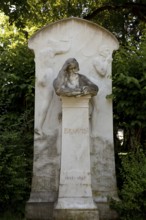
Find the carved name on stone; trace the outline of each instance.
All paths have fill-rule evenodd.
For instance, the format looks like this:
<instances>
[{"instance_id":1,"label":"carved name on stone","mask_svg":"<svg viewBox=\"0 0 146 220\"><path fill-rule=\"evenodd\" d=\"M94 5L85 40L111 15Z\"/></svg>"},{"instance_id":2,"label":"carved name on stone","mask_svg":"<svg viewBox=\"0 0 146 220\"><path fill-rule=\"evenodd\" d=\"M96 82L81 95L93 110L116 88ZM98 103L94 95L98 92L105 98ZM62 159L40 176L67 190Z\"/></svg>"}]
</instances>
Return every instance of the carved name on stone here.
<instances>
[{"instance_id":1,"label":"carved name on stone","mask_svg":"<svg viewBox=\"0 0 146 220\"><path fill-rule=\"evenodd\" d=\"M64 134L68 134L75 135L73 134L82 135L88 134L88 129L86 128L73 128L75 129L71 128L73 129L69 128L64 128Z\"/></svg>"},{"instance_id":2,"label":"carved name on stone","mask_svg":"<svg viewBox=\"0 0 146 220\"><path fill-rule=\"evenodd\" d=\"M77 180L81 181L86 179L86 177L84 176L80 176L76 177L72 176L67 176L66 175L65 180L71 180L76 181Z\"/></svg>"}]
</instances>

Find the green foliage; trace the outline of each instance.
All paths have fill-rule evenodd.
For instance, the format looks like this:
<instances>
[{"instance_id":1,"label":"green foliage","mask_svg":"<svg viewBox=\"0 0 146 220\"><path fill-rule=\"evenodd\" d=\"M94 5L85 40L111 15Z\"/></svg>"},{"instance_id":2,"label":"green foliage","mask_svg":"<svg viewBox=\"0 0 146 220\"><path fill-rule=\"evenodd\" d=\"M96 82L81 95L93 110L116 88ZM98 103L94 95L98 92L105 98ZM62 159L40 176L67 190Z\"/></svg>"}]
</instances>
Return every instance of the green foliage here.
<instances>
[{"instance_id":1,"label":"green foliage","mask_svg":"<svg viewBox=\"0 0 146 220\"><path fill-rule=\"evenodd\" d=\"M0 110L1 114L0 121L0 187L0 212L3 212L9 209L10 210L21 213L24 207L25 202L28 198L30 190L30 186L32 169L33 138L34 95L34 65L33 56L27 46L24 36L13 32L13 27L11 27L9 32L5 33L1 33L2 44L0 48L1 51L0 56L0 70L1 74L0 83ZM14 38L9 39L10 34L14 34Z\"/></svg>"},{"instance_id":2,"label":"green foliage","mask_svg":"<svg viewBox=\"0 0 146 220\"><path fill-rule=\"evenodd\" d=\"M2 132L2 135L0 135L1 140L0 151L0 156L1 160L0 167L0 207L1 212L10 209L13 211L21 213L22 212L24 207L24 203L28 197L30 190L30 182L32 162L30 156L32 156L32 151L29 145L32 142L28 134L21 134L20 132L11 130L8 132L9 131ZM25 138L22 137L25 136Z\"/></svg>"},{"instance_id":3,"label":"green foliage","mask_svg":"<svg viewBox=\"0 0 146 220\"><path fill-rule=\"evenodd\" d=\"M121 46L120 50L115 54L113 65L113 86L114 108L114 122L116 134L118 129L123 129L124 133L124 145L122 146L123 150L126 149L133 149L138 146L137 143L141 144L144 148L146 140L144 134L146 130L145 111L146 105L145 99L146 101L146 71L145 67L146 63L146 52L145 54L146 39L144 35L142 43L136 45L135 42L130 41L128 46Z\"/></svg>"},{"instance_id":4,"label":"green foliage","mask_svg":"<svg viewBox=\"0 0 146 220\"><path fill-rule=\"evenodd\" d=\"M0 10L2 10L5 14L9 16L10 22L11 23L13 23L15 21L18 26L23 26L24 24L24 23L23 19L26 14L29 14L30 8L28 3L27 0L7 0L3 1L0 1Z\"/></svg>"},{"instance_id":5,"label":"green foliage","mask_svg":"<svg viewBox=\"0 0 146 220\"><path fill-rule=\"evenodd\" d=\"M119 213L120 217L121 220L145 220L146 218L146 156L144 152L140 150L141 151L135 152L130 152L126 155L121 155L120 158L121 162L120 177L123 181L119 195L120 197L120 201L116 201L112 200L112 207Z\"/></svg>"},{"instance_id":6,"label":"green foliage","mask_svg":"<svg viewBox=\"0 0 146 220\"><path fill-rule=\"evenodd\" d=\"M146 157L145 153L146 143L146 139L145 135L146 131L145 112L146 106L146 86L146 42L145 29L143 35L140 42L134 40L129 38L129 41L125 44L121 45L120 49L115 53L113 63L113 92L112 96L114 104L114 127L115 139L116 161L117 176L120 200L119 202L114 201L112 205L115 210L119 213L120 219L127 220L146 220L146 198L145 200L146 192ZM117 133L121 128L124 134L123 143L117 139ZM123 154L121 152L127 152Z\"/></svg>"},{"instance_id":7,"label":"green foliage","mask_svg":"<svg viewBox=\"0 0 146 220\"><path fill-rule=\"evenodd\" d=\"M126 41L128 36L129 38L132 34L137 40L141 35L143 28L143 23L146 23L146 5L145 0L134 0L136 1L130 0L97 0L49 0L23 0L21 1L15 0L0 1L0 10L9 16L9 20L11 24L15 23L17 27L22 29L28 26L34 26L41 27L46 24L60 19L72 16L81 17L101 24L116 34L121 41Z\"/></svg>"},{"instance_id":8,"label":"green foliage","mask_svg":"<svg viewBox=\"0 0 146 220\"><path fill-rule=\"evenodd\" d=\"M9 211L6 212L0 215L0 220L27 220L23 217L22 216L20 213L15 214L17 213L13 213Z\"/></svg>"}]
</instances>

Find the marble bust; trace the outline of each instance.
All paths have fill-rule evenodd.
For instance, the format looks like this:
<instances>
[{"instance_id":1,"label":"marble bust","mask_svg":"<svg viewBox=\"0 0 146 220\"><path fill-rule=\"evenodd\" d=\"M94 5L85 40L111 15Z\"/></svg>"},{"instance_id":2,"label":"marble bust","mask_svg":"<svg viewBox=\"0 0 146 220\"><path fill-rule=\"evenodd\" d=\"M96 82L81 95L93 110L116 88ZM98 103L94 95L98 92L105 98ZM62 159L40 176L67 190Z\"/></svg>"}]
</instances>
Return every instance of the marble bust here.
<instances>
[{"instance_id":1,"label":"marble bust","mask_svg":"<svg viewBox=\"0 0 146 220\"><path fill-rule=\"evenodd\" d=\"M53 84L55 91L58 96L71 96L69 97L76 96L82 96L89 95L94 96L96 95L98 91L98 86L93 83L85 76L81 74L78 73L79 69L79 64L75 58L71 58L67 59L60 71L57 77L54 81Z\"/></svg>"}]
</instances>

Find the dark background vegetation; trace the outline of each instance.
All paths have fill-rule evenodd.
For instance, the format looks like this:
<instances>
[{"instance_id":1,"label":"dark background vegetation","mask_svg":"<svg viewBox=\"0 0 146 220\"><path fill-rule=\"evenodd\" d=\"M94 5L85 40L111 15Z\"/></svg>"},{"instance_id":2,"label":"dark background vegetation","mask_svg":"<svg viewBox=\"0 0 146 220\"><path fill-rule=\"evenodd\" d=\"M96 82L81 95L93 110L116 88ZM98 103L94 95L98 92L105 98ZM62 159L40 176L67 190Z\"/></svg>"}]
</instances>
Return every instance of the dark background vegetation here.
<instances>
[{"instance_id":1,"label":"dark background vegetation","mask_svg":"<svg viewBox=\"0 0 146 220\"><path fill-rule=\"evenodd\" d=\"M86 19L99 24L111 31L118 39L120 43L120 48L114 55L112 76L113 84L113 93L108 97L113 99L114 113L114 134L117 178L120 202L111 201L112 206L120 214L120 219L129 220L142 220L146 219L146 0L60 0L6 0L0 2L0 114L0 202L0 219L23 219L25 202L29 198L32 170L33 146L34 100L34 64L32 52L28 49L27 44L28 38L38 29L47 24L66 17L74 16ZM123 141L119 140L117 136L119 130L123 131Z\"/></svg>"}]
</instances>

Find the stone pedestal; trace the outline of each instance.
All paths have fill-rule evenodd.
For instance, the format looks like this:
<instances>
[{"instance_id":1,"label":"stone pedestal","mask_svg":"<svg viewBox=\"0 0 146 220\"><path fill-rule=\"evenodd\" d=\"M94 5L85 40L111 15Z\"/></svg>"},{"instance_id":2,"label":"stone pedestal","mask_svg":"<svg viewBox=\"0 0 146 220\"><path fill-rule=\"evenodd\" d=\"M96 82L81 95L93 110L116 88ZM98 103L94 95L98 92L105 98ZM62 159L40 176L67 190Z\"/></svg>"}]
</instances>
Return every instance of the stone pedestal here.
<instances>
[{"instance_id":1,"label":"stone pedestal","mask_svg":"<svg viewBox=\"0 0 146 220\"><path fill-rule=\"evenodd\" d=\"M74 219L79 220L88 220L86 219L99 220L98 211L96 206L93 200L92 194L91 183L91 172L90 155L89 132L89 102L90 96L84 96L82 97L61 97L62 103L62 141L61 160L61 164L60 179L58 200L55 206L54 215L54 220L70 220Z\"/></svg>"}]
</instances>

